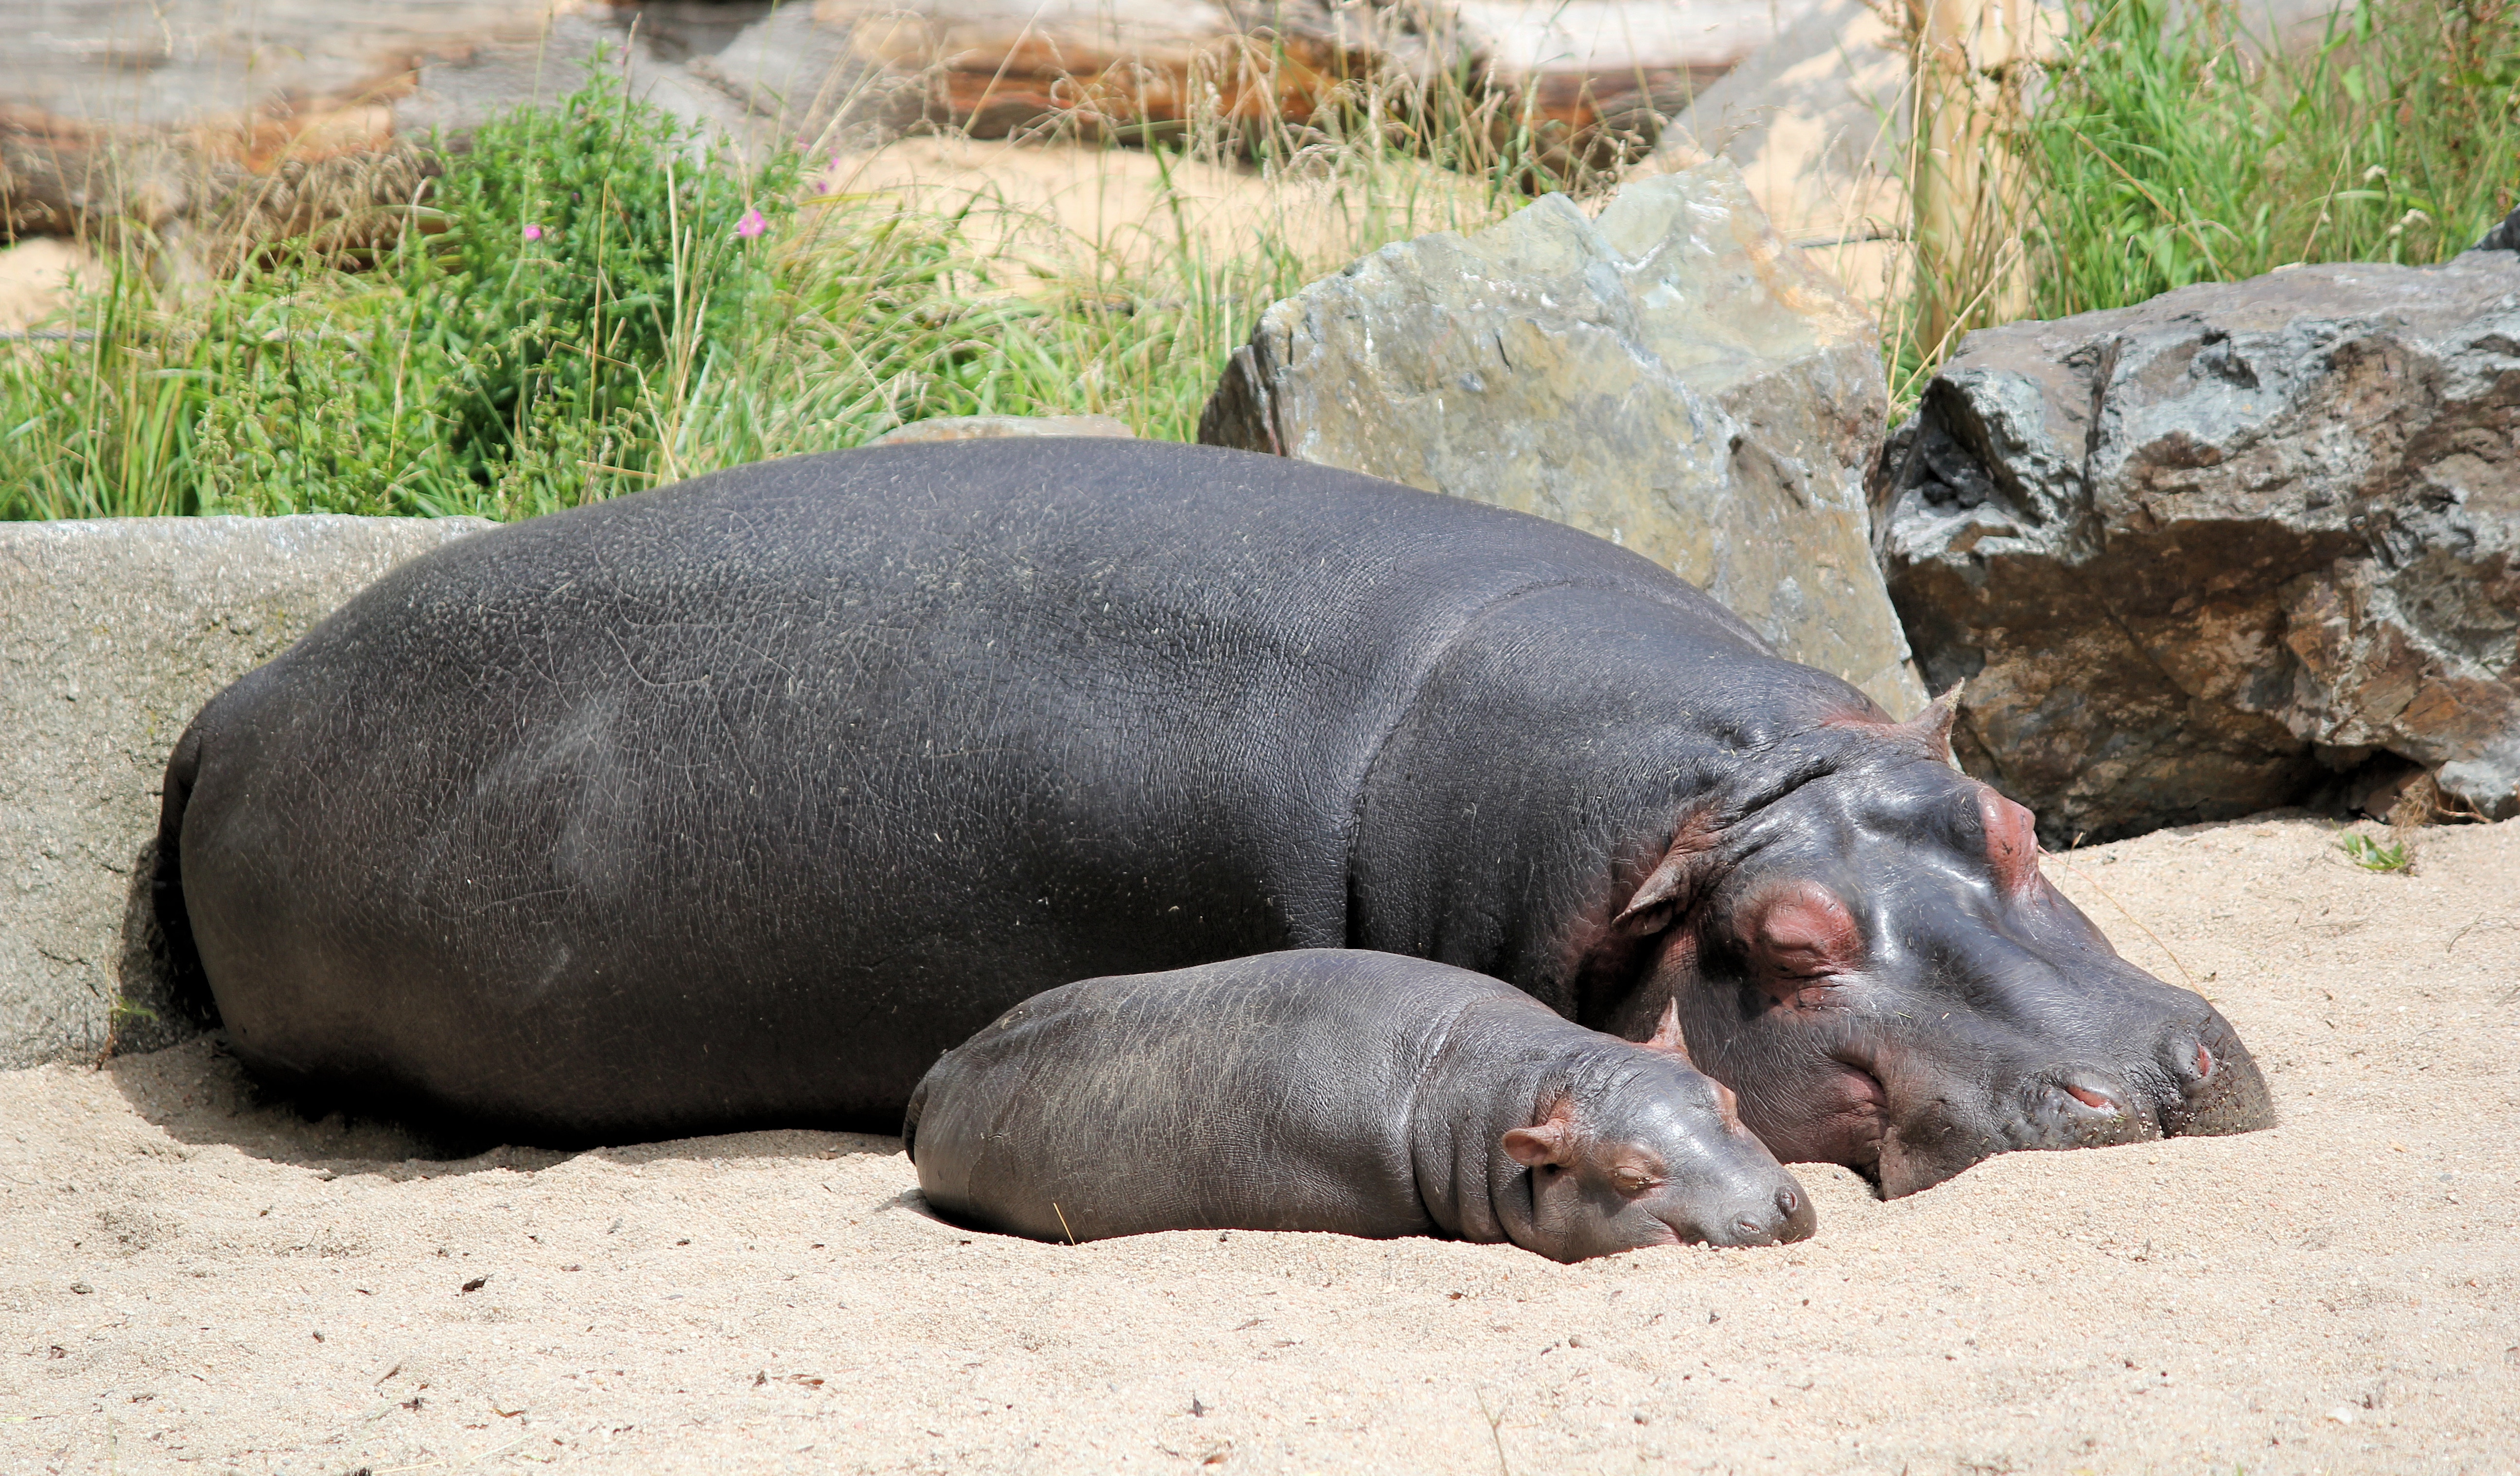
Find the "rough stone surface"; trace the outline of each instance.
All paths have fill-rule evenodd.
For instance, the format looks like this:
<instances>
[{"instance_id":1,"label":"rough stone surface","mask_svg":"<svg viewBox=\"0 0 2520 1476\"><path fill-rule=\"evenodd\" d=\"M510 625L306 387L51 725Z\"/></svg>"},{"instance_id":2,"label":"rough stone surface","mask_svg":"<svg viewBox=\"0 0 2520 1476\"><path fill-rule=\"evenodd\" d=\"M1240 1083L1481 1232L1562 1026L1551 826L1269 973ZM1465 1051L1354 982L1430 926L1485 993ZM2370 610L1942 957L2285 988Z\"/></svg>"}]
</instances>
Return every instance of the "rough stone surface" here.
<instances>
[{"instance_id":1,"label":"rough stone surface","mask_svg":"<svg viewBox=\"0 0 2520 1476\"><path fill-rule=\"evenodd\" d=\"M1907 209L1899 178L1905 145L1900 107L1909 83L1909 61L1891 19L1863 0L1818 0L1794 22L1690 100L1661 136L1655 155L1639 166L1639 176L1681 171L1716 155L1732 160L1781 235L1794 240L1895 232Z\"/></svg>"},{"instance_id":2,"label":"rough stone surface","mask_svg":"<svg viewBox=\"0 0 2520 1476\"><path fill-rule=\"evenodd\" d=\"M10 738L0 749L0 1067L95 1056L110 1042L145 1049L189 1033L164 1006L154 926L125 926L154 840L163 765L174 741L203 700L281 649L393 564L488 524L479 519L404 519L305 515L261 519L234 517L0 523L0 728Z\"/></svg>"},{"instance_id":3,"label":"rough stone surface","mask_svg":"<svg viewBox=\"0 0 2520 1476\"><path fill-rule=\"evenodd\" d=\"M1026 417L1006 415L982 415L959 417L938 417L905 424L875 438L870 444L885 445L916 442L952 441L1021 436L1134 438L1134 433L1126 424L1109 416L1088 415Z\"/></svg>"},{"instance_id":4,"label":"rough stone surface","mask_svg":"<svg viewBox=\"0 0 2520 1476\"><path fill-rule=\"evenodd\" d=\"M2446 804L2502 818L2520 811L2520 257L2475 250L2438 268L2311 265L2236 284L2186 288L2137 307L1978 333L1963 342L1886 451L1875 494L1889 501L1883 566L1929 682L1969 681L1956 743L1965 766L2036 810L2050 845L2304 803L2339 782L2371 783L2374 767L2431 770Z\"/></svg>"},{"instance_id":5,"label":"rough stone surface","mask_svg":"<svg viewBox=\"0 0 2520 1476\"><path fill-rule=\"evenodd\" d=\"M1592 221L1563 197L1548 197L1488 231L1398 243L1271 307L1233 361L1201 420L1201 440L1288 455L1552 518L1632 548L1707 589L1788 656L1844 676L1902 717L1924 698L1871 556L1865 477L1878 448L1884 413L1883 379L1872 321L1772 231L1729 162L1630 184Z\"/></svg>"}]
</instances>

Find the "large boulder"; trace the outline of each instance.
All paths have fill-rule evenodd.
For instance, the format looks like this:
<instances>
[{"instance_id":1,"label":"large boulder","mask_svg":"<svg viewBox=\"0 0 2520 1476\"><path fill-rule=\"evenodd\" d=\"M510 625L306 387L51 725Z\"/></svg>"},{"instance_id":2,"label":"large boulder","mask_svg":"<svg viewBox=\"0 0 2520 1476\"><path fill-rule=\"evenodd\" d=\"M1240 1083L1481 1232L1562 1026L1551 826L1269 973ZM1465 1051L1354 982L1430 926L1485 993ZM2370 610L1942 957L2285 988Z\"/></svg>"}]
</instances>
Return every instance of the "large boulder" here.
<instances>
[{"instance_id":1,"label":"large boulder","mask_svg":"<svg viewBox=\"0 0 2520 1476\"><path fill-rule=\"evenodd\" d=\"M2520 257L2479 249L2434 269L2360 264L2298 267L2242 283L2185 288L2137 307L1976 333L1943 369L1886 451L1876 494L1889 503L1883 558L1892 592L1930 683L1969 682L1955 742L1964 765L2035 809L2051 845L2300 803L2418 766L2437 783L2442 805L2502 818L2520 811Z\"/></svg>"},{"instance_id":2,"label":"large boulder","mask_svg":"<svg viewBox=\"0 0 2520 1476\"><path fill-rule=\"evenodd\" d=\"M1894 235L1908 208L1901 178L1905 146L1902 104L1910 82L1910 61L1896 23L1866 0L1811 0L1798 19L1688 100L1634 177L1682 171L1715 156L1730 158L1741 169L1748 190L1789 241Z\"/></svg>"},{"instance_id":3,"label":"large boulder","mask_svg":"<svg viewBox=\"0 0 2520 1476\"><path fill-rule=\"evenodd\" d=\"M392 565L488 524L479 519L409 519L302 515L0 523L0 728L10 738L0 749L0 1068L96 1056L112 1041L129 1049L165 1043L187 1032L165 999L145 885L165 761L175 739L206 698L272 655Z\"/></svg>"},{"instance_id":4,"label":"large boulder","mask_svg":"<svg viewBox=\"0 0 2520 1476\"><path fill-rule=\"evenodd\" d=\"M1728 162L1630 184L1595 220L1554 195L1475 235L1437 234L1387 247L1265 311L1249 345L1237 350L1201 420L1202 441L1269 451L1553 518L1637 550L1709 591L1788 656L1841 674L1903 717L1924 696L1872 559L1864 479L1880 443L1885 395L1874 323L1772 231Z\"/></svg>"}]
</instances>

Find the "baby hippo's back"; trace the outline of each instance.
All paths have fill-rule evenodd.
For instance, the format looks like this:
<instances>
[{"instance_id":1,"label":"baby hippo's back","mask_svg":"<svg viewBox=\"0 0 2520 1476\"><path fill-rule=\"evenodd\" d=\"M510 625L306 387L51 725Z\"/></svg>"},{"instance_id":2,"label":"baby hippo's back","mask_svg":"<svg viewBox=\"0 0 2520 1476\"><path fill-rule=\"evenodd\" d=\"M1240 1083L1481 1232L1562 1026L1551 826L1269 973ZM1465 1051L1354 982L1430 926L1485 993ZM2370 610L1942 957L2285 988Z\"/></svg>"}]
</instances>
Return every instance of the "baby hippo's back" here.
<instances>
[{"instance_id":1,"label":"baby hippo's back","mask_svg":"<svg viewBox=\"0 0 2520 1476\"><path fill-rule=\"evenodd\" d=\"M1384 1238L1435 1230L1416 1189L1408 1124L1413 1089L1453 1021L1474 1006L1556 1018L1510 985L1445 965L1360 951L1317 950L1273 954L1176 971L1088 980L1055 989L1019 1005L935 1064L914 1092L904 1128L925 1198L940 1212L978 1226L1047 1239L1088 1239L1178 1229L1321 1230Z\"/></svg>"},{"instance_id":2,"label":"baby hippo's back","mask_svg":"<svg viewBox=\"0 0 2520 1476\"><path fill-rule=\"evenodd\" d=\"M1553 1224L1546 1201L1536 1220L1530 1168L1546 1151L1508 1152L1507 1141L1591 1121L1598 1097L1644 1096L1664 1142L1662 1158L1728 1165L1723 1193L1759 1205L1764 1239L1794 1238L1774 1208L1789 1177L1717 1107L1717 1090L1674 1055L1585 1030L1498 980L1424 961L1361 951L1311 950L1258 956L1182 970L1079 981L1030 999L938 1060L914 1092L903 1130L925 1197L937 1211L966 1224L1046 1239L1072 1241L1184 1229L1306 1230L1377 1237L1429 1234L1516 1242L1561 1259L1704 1235L1669 1232L1662 1219L1642 1230ZM1558 1220L1587 1218L1570 1182Z\"/></svg>"}]
</instances>

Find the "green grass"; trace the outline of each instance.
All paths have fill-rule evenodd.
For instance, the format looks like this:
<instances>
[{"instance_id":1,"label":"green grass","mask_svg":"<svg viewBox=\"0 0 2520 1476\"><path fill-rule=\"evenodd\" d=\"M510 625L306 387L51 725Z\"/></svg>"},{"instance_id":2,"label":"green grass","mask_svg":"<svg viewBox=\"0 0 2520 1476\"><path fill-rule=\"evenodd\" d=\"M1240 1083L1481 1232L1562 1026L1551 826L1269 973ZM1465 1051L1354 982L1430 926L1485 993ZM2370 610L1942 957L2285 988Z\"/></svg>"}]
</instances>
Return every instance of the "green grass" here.
<instances>
[{"instance_id":1,"label":"green grass","mask_svg":"<svg viewBox=\"0 0 2520 1476\"><path fill-rule=\"evenodd\" d=\"M1148 436L1189 439L1221 365L1266 304L1358 253L1430 229L1486 224L1521 201L1532 150L1495 147L1485 122L1474 135L1486 183L1430 190L1421 140L1313 135L1287 141L1259 168L1332 222L1330 255L1290 222L1267 221L1223 246L1189 225L1168 178L1155 217L1135 227L1158 243L1151 254L1080 240L1061 242L1055 266L986 259L969 248L975 210L931 214L888 192L810 196L792 155L748 165L706 148L598 69L554 108L498 118L451 156L398 240L364 255L283 242L250 253L232 276L178 288L157 285L145 244L109 254L110 278L75 299L53 340L0 344L0 516L16 518L233 513L526 516L764 458L853 446L910 420L964 414L1109 413ZM1213 171L1248 140L1213 140L1150 157L1169 170L1196 158Z\"/></svg>"},{"instance_id":2,"label":"green grass","mask_svg":"<svg viewBox=\"0 0 2520 1476\"><path fill-rule=\"evenodd\" d=\"M2165 29L2166 0L2113 0L2086 11L2054 79L2054 100L2029 119L2025 144L2045 200L2034 240L2046 269L2034 275L2034 302L2042 318L2131 303L2190 283L2246 278L2297 260L2434 262L2465 248L2512 208L2520 162L2520 9L2506 0L2364 0L2309 52L2257 63L2237 44L2238 6L2207 3L2194 26Z\"/></svg>"},{"instance_id":3,"label":"green grass","mask_svg":"<svg viewBox=\"0 0 2520 1476\"><path fill-rule=\"evenodd\" d=\"M2385 845L2361 832L2349 832L2339 840L2339 847L2355 865L2366 871L2381 873L2399 872L2409 870L2413 861L2410 847L2403 841Z\"/></svg>"},{"instance_id":4,"label":"green grass","mask_svg":"<svg viewBox=\"0 0 2520 1476\"><path fill-rule=\"evenodd\" d=\"M816 197L792 155L746 162L704 146L597 68L559 105L497 119L458 152L381 247L352 252L312 240L226 252L244 265L211 281L165 285L148 241L123 241L45 339L0 343L0 518L291 512L524 516L769 457L853 446L907 421L957 414L1111 414L1144 435L1187 440L1223 362L1268 302L1389 240L1494 221L1576 165L1460 77L1409 98L1363 91L1306 130L1183 137L1132 157L1171 169L1238 167L1285 210L1223 236L1191 221L1189 193L1165 188L1134 252L1081 238L1041 259L990 259L972 246L979 212L879 191ZM2040 104L2002 134L2030 182L2020 219L1977 235L2027 243L2036 316L2061 316L2307 260L2436 261L2464 247L2511 207L2520 173L2520 0L2365 0L2316 46L2270 59L2240 43L2241 0L2193 0L2182 28L2165 30L2168 0L2073 0L2071 30L2039 83ZM1909 311L1889 324L1893 404L1907 404L1935 366ZM1940 285L1970 301L1987 264L1959 261Z\"/></svg>"},{"instance_id":5,"label":"green grass","mask_svg":"<svg viewBox=\"0 0 2520 1476\"><path fill-rule=\"evenodd\" d=\"M2307 48L2286 53L2248 43L2248 0L2073 0L2061 50L2044 70L2044 98L2004 131L2026 181L2022 219L1985 236L2019 235L2028 249L2031 316L2048 319L2140 302L2181 286L2247 278L2295 261L2438 262L2467 247L2513 208L2520 180L2520 4L2512 0L2361 0ZM1931 372L1933 355L1895 333L1894 399L1910 400ZM1994 263L1974 260L1955 267L1965 298Z\"/></svg>"}]
</instances>

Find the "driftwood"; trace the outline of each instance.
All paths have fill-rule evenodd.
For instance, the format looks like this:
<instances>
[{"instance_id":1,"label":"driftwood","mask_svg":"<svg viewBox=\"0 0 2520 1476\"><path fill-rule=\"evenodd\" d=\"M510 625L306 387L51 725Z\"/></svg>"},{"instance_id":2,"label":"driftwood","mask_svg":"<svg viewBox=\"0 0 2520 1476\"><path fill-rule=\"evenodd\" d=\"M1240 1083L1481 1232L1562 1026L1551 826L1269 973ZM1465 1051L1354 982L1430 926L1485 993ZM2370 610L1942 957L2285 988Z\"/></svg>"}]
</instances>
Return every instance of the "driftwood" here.
<instances>
[{"instance_id":1,"label":"driftwood","mask_svg":"<svg viewBox=\"0 0 2520 1476\"><path fill-rule=\"evenodd\" d=\"M1308 142L1329 109L1381 121L1405 146L1416 135L1484 138L1492 158L1526 162L1534 183L1616 164L1644 151L1692 88L1730 66L1758 30L1752 19L1807 8L1803 0L820 0L811 10L756 22L743 65L662 63L631 43L645 73L730 103L733 113L808 138L828 122L807 101L816 91L852 90L879 133L906 127L950 128L980 137L1150 138L1223 133L1250 145L1271 136ZM308 72L306 89L176 127L92 121L0 101L0 240L46 234L179 246L212 271L261 243L319 234L326 245L366 246L389 237L431 166L396 117L427 116L434 71L472 67L461 36L377 35L350 71ZM534 47L591 44L557 22ZM762 60L792 60L772 86Z\"/></svg>"},{"instance_id":2,"label":"driftwood","mask_svg":"<svg viewBox=\"0 0 2520 1476\"><path fill-rule=\"evenodd\" d=\"M60 234L109 242L181 235L206 269L222 269L239 251L283 239L313 238L320 248L341 249L378 245L399 229L399 206L411 203L433 168L425 151L391 136L389 111L381 105L365 104L310 112L296 118L271 115L173 129L122 128L81 122L22 108L0 108L0 238Z\"/></svg>"}]
</instances>

